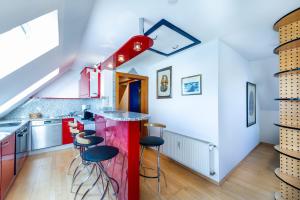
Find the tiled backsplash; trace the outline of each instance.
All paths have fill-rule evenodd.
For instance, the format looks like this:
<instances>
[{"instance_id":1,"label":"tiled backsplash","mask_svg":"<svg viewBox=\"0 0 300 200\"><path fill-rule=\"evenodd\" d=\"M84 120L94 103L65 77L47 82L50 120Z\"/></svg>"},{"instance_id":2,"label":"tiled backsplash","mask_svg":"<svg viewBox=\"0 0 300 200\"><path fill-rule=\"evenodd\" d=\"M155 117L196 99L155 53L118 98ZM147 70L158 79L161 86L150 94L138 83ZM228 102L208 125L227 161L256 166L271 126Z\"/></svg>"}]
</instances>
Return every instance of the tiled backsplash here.
<instances>
[{"instance_id":1,"label":"tiled backsplash","mask_svg":"<svg viewBox=\"0 0 300 200\"><path fill-rule=\"evenodd\" d=\"M80 112L81 110L81 106L85 104L86 105L90 105L92 110L93 109L100 109L106 106L107 102L108 101L104 98L98 99L44 99L34 98L29 100L11 112L2 118L5 120L21 118L27 118L29 117L29 113L34 113L41 112L44 118L61 116L63 115L67 115L71 112Z\"/></svg>"}]
</instances>

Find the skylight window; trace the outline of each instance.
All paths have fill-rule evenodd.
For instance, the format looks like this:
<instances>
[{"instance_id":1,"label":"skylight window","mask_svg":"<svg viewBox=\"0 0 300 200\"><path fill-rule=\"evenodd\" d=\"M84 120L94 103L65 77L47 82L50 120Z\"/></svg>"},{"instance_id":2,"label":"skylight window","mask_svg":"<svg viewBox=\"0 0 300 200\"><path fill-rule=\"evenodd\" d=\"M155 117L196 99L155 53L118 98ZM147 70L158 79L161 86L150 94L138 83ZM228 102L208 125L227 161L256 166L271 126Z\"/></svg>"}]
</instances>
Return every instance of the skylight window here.
<instances>
[{"instance_id":1,"label":"skylight window","mask_svg":"<svg viewBox=\"0 0 300 200\"><path fill-rule=\"evenodd\" d=\"M56 10L16 27L4 33L0 34L0 79L8 75L32 61L59 45L58 11Z\"/></svg>"},{"instance_id":2,"label":"skylight window","mask_svg":"<svg viewBox=\"0 0 300 200\"><path fill-rule=\"evenodd\" d=\"M21 100L29 95L35 91L49 81L55 77L59 74L59 68L56 69L29 87L24 90L20 93L0 106L0 114L4 112L10 108Z\"/></svg>"}]
</instances>

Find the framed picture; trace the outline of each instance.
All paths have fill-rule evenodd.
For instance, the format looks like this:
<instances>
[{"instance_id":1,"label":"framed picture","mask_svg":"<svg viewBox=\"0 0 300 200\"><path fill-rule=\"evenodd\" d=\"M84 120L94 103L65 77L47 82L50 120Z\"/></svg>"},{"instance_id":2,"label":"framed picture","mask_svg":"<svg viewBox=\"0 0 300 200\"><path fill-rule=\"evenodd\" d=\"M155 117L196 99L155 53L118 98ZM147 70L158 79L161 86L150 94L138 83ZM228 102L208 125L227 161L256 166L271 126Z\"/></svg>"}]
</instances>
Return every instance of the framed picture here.
<instances>
[{"instance_id":1,"label":"framed picture","mask_svg":"<svg viewBox=\"0 0 300 200\"><path fill-rule=\"evenodd\" d=\"M181 88L182 94L183 96L188 95L201 95L202 93L202 77L199 73L199 75L196 75L182 78L181 84Z\"/></svg>"},{"instance_id":2,"label":"framed picture","mask_svg":"<svg viewBox=\"0 0 300 200\"><path fill-rule=\"evenodd\" d=\"M252 83L248 82L246 84L246 92L247 96L246 97L247 108L246 114L247 112L247 127L248 127L252 125L256 124L256 85Z\"/></svg>"},{"instance_id":3,"label":"framed picture","mask_svg":"<svg viewBox=\"0 0 300 200\"><path fill-rule=\"evenodd\" d=\"M157 70L157 97L158 99L163 98L171 98L172 96L172 66L164 68L163 69Z\"/></svg>"}]
</instances>

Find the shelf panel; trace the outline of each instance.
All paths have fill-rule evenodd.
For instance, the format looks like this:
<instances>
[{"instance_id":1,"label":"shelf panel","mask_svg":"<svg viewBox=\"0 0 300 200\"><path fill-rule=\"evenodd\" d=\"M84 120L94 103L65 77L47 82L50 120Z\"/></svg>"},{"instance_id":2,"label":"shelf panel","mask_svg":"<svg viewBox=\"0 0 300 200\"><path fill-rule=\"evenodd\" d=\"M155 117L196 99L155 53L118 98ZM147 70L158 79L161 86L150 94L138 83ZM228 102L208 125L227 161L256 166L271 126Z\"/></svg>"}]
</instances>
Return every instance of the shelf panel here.
<instances>
[{"instance_id":1,"label":"shelf panel","mask_svg":"<svg viewBox=\"0 0 300 200\"><path fill-rule=\"evenodd\" d=\"M273 147L275 148L274 149L280 153L290 157L296 159L300 160L300 152L293 151L284 149L280 149L280 147L281 146L277 145Z\"/></svg>"},{"instance_id":2,"label":"shelf panel","mask_svg":"<svg viewBox=\"0 0 300 200\"><path fill-rule=\"evenodd\" d=\"M294 40L292 40L279 46L276 48L275 48L273 52L276 54L280 53L279 52L279 51L283 51L295 48L300 47L300 38Z\"/></svg>"},{"instance_id":3,"label":"shelf panel","mask_svg":"<svg viewBox=\"0 0 300 200\"><path fill-rule=\"evenodd\" d=\"M284 200L282 197L280 192L275 192L274 195L275 200Z\"/></svg>"},{"instance_id":4,"label":"shelf panel","mask_svg":"<svg viewBox=\"0 0 300 200\"><path fill-rule=\"evenodd\" d=\"M293 127L279 124L274 123L274 125L279 127L284 128L296 130L300 130L300 128L296 127Z\"/></svg>"},{"instance_id":5,"label":"shelf panel","mask_svg":"<svg viewBox=\"0 0 300 200\"><path fill-rule=\"evenodd\" d=\"M277 77L282 74L296 72L300 71L300 68L299 67L289 70L282 71L274 74L274 77Z\"/></svg>"},{"instance_id":6,"label":"shelf panel","mask_svg":"<svg viewBox=\"0 0 300 200\"><path fill-rule=\"evenodd\" d=\"M300 98L277 98L273 100L284 101L300 101Z\"/></svg>"},{"instance_id":7,"label":"shelf panel","mask_svg":"<svg viewBox=\"0 0 300 200\"><path fill-rule=\"evenodd\" d=\"M296 9L291 12L287 14L281 18L274 24L273 28L275 31L279 31L279 28L283 26L287 25L300 20L300 8L298 8Z\"/></svg>"},{"instance_id":8,"label":"shelf panel","mask_svg":"<svg viewBox=\"0 0 300 200\"><path fill-rule=\"evenodd\" d=\"M292 187L296 188L296 189L300 190L300 179L293 177L292 177L281 172L280 173L280 169L278 168L276 169L275 170L275 174L279 179Z\"/></svg>"}]
</instances>

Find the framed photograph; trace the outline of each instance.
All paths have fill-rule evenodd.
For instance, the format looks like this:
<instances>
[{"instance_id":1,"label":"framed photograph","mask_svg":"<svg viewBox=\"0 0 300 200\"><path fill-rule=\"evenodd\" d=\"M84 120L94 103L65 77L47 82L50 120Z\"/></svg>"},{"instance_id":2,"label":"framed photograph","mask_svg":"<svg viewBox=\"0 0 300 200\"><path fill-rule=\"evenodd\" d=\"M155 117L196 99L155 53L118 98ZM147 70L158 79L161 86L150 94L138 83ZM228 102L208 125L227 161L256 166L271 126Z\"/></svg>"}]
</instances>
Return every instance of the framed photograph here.
<instances>
[{"instance_id":1,"label":"framed photograph","mask_svg":"<svg viewBox=\"0 0 300 200\"><path fill-rule=\"evenodd\" d=\"M172 96L172 68L171 66L169 67L158 70L157 71L157 97L158 99L163 98L171 98Z\"/></svg>"},{"instance_id":2,"label":"framed photograph","mask_svg":"<svg viewBox=\"0 0 300 200\"><path fill-rule=\"evenodd\" d=\"M256 85L252 83L248 82L246 84L246 91L247 97L246 95L247 111L247 127L251 126L255 124L256 124Z\"/></svg>"},{"instance_id":3,"label":"framed photograph","mask_svg":"<svg viewBox=\"0 0 300 200\"><path fill-rule=\"evenodd\" d=\"M199 75L196 75L182 78L181 84L181 88L182 94L183 96L190 95L201 95L202 93L202 77L199 73Z\"/></svg>"}]
</instances>

